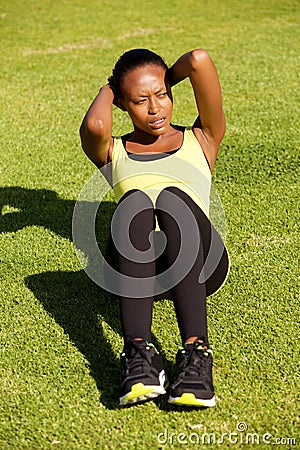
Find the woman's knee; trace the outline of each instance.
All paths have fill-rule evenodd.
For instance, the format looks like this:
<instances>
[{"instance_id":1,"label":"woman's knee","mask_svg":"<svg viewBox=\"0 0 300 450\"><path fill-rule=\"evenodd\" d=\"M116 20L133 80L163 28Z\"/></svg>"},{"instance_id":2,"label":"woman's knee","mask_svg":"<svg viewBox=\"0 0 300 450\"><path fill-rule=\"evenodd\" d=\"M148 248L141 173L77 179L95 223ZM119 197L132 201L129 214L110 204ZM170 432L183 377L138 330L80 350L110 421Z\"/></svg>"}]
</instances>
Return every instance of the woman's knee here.
<instances>
[{"instance_id":1,"label":"woman's knee","mask_svg":"<svg viewBox=\"0 0 300 450\"><path fill-rule=\"evenodd\" d=\"M153 204L149 196L145 192L135 189L129 191L123 195L118 204L113 216L111 224L111 229L114 235L120 232L122 235L130 230L134 232L134 234L149 234L150 230L154 229L155 225L155 214Z\"/></svg>"},{"instance_id":2,"label":"woman's knee","mask_svg":"<svg viewBox=\"0 0 300 450\"><path fill-rule=\"evenodd\" d=\"M157 198L156 205L157 210L165 210L169 207L174 208L179 207L184 208L188 207L188 209L194 212L195 208L199 208L188 194L179 188L174 186L171 186L166 188L161 191Z\"/></svg>"},{"instance_id":3,"label":"woman's knee","mask_svg":"<svg viewBox=\"0 0 300 450\"><path fill-rule=\"evenodd\" d=\"M140 190L136 189L132 189L124 194L121 198L118 203L118 205L126 200L126 202L131 202L136 205L141 205L144 207L149 208L153 208L153 204L149 196L144 192Z\"/></svg>"},{"instance_id":4,"label":"woman's knee","mask_svg":"<svg viewBox=\"0 0 300 450\"><path fill-rule=\"evenodd\" d=\"M161 209L165 209L161 207L165 206L163 205L168 205L170 202L177 201L178 198L185 200L185 196L187 196L187 194L177 187L173 186L169 186L171 187L164 188L159 194L156 201L156 208Z\"/></svg>"}]
</instances>

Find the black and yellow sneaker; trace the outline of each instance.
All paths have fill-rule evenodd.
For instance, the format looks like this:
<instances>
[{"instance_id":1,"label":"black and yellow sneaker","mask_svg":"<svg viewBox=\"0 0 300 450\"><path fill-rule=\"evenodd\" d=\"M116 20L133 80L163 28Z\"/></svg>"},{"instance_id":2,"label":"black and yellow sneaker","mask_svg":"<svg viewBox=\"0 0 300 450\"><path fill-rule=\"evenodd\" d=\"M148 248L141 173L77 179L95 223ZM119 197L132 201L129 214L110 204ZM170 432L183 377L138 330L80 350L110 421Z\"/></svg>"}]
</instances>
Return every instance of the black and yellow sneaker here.
<instances>
[{"instance_id":1,"label":"black and yellow sneaker","mask_svg":"<svg viewBox=\"0 0 300 450\"><path fill-rule=\"evenodd\" d=\"M180 405L202 407L210 407L215 406L215 400L214 389L212 381L212 351L209 346L198 342L188 343L178 350L176 359L177 371L177 379L171 387L170 395L168 402L173 404Z\"/></svg>"},{"instance_id":2,"label":"black and yellow sneaker","mask_svg":"<svg viewBox=\"0 0 300 450\"><path fill-rule=\"evenodd\" d=\"M163 368L162 359L152 343L149 343L143 340L136 340L129 338L126 343L123 351L121 355L121 360L124 370L124 379L120 388L120 405L128 405L152 399L162 394L166 393L165 388L167 384L167 379Z\"/></svg>"}]
</instances>

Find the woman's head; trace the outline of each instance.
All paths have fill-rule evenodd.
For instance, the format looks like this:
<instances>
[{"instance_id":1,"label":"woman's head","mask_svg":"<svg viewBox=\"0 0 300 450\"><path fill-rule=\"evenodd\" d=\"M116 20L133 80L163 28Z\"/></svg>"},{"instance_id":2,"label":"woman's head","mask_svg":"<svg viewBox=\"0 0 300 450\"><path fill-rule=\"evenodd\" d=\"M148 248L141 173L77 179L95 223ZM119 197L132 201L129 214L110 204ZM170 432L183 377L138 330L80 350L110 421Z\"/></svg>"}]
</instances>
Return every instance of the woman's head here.
<instances>
[{"instance_id":1,"label":"woman's head","mask_svg":"<svg viewBox=\"0 0 300 450\"><path fill-rule=\"evenodd\" d=\"M114 93L114 103L120 108L128 113L133 123L135 128L152 135L160 135L166 133L169 129L172 117L172 99L171 90L166 79L167 66L160 56L147 49L135 49L127 52L122 55L117 62L109 79L109 83Z\"/></svg>"},{"instance_id":2,"label":"woman's head","mask_svg":"<svg viewBox=\"0 0 300 450\"><path fill-rule=\"evenodd\" d=\"M161 67L163 70L167 71L168 68L162 57L155 53L147 49L132 49L122 54L116 63L111 75L108 80L110 86L114 93L115 97L115 103L120 98L122 98L122 84L126 75L127 74L134 69L149 65Z\"/></svg>"}]
</instances>

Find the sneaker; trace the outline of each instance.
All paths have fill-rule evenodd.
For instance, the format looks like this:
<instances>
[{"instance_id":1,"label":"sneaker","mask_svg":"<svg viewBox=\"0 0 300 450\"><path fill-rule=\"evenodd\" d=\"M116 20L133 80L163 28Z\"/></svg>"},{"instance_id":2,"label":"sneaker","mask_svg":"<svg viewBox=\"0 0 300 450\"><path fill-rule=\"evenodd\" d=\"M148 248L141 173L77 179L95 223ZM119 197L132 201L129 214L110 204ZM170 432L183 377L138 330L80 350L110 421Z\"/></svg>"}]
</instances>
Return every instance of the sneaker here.
<instances>
[{"instance_id":1,"label":"sneaker","mask_svg":"<svg viewBox=\"0 0 300 450\"><path fill-rule=\"evenodd\" d=\"M149 400L166 393L165 388L167 383L167 379L163 368L162 359L154 345L143 340L135 340L131 338L126 343L121 357L121 361L124 369L124 379L120 388L120 405L134 404L138 402Z\"/></svg>"},{"instance_id":2,"label":"sneaker","mask_svg":"<svg viewBox=\"0 0 300 450\"><path fill-rule=\"evenodd\" d=\"M168 402L173 404L190 406L205 407L210 407L215 406L215 401L214 390L212 382L212 351L209 346L198 342L184 344L184 348L180 348L177 354L176 361L178 372L177 378L171 388L170 395Z\"/></svg>"}]
</instances>

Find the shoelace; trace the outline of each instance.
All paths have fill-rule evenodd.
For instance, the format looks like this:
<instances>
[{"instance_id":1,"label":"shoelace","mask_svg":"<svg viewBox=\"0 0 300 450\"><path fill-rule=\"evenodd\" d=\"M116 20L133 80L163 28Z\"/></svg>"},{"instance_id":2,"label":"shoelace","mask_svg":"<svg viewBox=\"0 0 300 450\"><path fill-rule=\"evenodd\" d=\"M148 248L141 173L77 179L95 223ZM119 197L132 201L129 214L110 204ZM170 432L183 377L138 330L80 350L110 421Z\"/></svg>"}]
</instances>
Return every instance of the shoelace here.
<instances>
[{"instance_id":1,"label":"shoelace","mask_svg":"<svg viewBox=\"0 0 300 450\"><path fill-rule=\"evenodd\" d=\"M151 359L150 353L146 353L145 350L149 350L154 347L148 342L144 348L135 341L133 339L131 342L130 340L131 347L129 351L127 353L126 351L122 353L122 356L126 356L126 360L127 366L130 371L134 371L134 370L147 362L148 367L150 367L151 363L150 357Z\"/></svg>"},{"instance_id":2,"label":"shoelace","mask_svg":"<svg viewBox=\"0 0 300 450\"><path fill-rule=\"evenodd\" d=\"M183 349L182 354L184 357L183 361L179 364L180 376L181 379L184 376L194 372L201 376L206 376L208 370L209 364L209 360L207 356L212 353L211 349L207 349L195 342L190 349Z\"/></svg>"}]
</instances>

